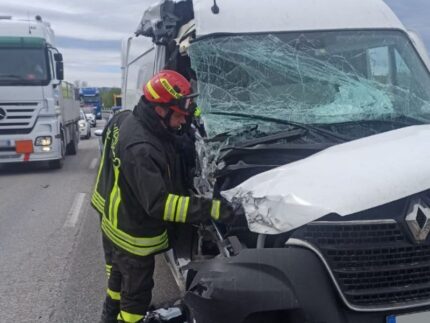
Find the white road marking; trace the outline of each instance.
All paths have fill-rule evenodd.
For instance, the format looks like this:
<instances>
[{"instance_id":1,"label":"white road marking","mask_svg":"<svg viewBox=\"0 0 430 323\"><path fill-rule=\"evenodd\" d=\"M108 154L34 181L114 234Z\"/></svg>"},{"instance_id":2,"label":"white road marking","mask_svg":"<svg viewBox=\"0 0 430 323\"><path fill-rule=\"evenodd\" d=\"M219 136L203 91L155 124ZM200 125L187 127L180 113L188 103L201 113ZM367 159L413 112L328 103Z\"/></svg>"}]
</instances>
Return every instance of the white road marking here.
<instances>
[{"instance_id":1,"label":"white road marking","mask_svg":"<svg viewBox=\"0 0 430 323\"><path fill-rule=\"evenodd\" d=\"M97 166L98 160L98 158L94 158L91 163L89 167L89 169L93 169Z\"/></svg>"},{"instance_id":2,"label":"white road marking","mask_svg":"<svg viewBox=\"0 0 430 323\"><path fill-rule=\"evenodd\" d=\"M86 193L77 193L70 210L68 213L66 221L63 226L65 228L70 227L74 227L77 223L85 198Z\"/></svg>"}]
</instances>

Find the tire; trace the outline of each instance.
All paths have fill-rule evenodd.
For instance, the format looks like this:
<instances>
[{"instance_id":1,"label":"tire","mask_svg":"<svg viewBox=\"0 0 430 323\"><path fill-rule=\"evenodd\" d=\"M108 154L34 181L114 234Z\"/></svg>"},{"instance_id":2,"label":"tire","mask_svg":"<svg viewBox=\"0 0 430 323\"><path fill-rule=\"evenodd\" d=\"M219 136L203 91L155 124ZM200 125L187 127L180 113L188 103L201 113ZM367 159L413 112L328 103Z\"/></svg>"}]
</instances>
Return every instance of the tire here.
<instances>
[{"instance_id":1,"label":"tire","mask_svg":"<svg viewBox=\"0 0 430 323\"><path fill-rule=\"evenodd\" d=\"M48 167L51 169L61 169L63 167L64 163L64 159L59 159L55 160L49 161Z\"/></svg>"},{"instance_id":2,"label":"tire","mask_svg":"<svg viewBox=\"0 0 430 323\"><path fill-rule=\"evenodd\" d=\"M77 154L78 136L75 129L73 136L73 139L71 140L69 144L67 144L66 153L68 155L75 155Z\"/></svg>"},{"instance_id":3,"label":"tire","mask_svg":"<svg viewBox=\"0 0 430 323\"><path fill-rule=\"evenodd\" d=\"M61 136L61 158L56 160L52 160L48 162L48 167L51 169L59 169L63 168L66 149L64 141L64 135L62 131Z\"/></svg>"}]
</instances>

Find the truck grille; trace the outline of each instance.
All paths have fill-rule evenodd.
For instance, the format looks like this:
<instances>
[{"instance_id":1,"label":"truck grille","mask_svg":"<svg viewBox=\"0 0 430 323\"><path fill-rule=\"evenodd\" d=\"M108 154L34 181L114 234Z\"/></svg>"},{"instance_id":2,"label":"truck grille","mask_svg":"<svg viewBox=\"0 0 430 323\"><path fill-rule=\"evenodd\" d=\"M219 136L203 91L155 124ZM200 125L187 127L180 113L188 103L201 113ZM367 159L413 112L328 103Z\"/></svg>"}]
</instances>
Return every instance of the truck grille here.
<instances>
[{"instance_id":1,"label":"truck grille","mask_svg":"<svg viewBox=\"0 0 430 323\"><path fill-rule=\"evenodd\" d=\"M411 242L402 226L394 221L340 222L328 222L320 223L316 222L299 229L294 236L310 243L318 249L327 262L345 298L350 304L361 307L367 307L402 306L424 301L430 299L430 245L427 239L426 243L418 244Z\"/></svg>"},{"instance_id":2,"label":"truck grille","mask_svg":"<svg viewBox=\"0 0 430 323\"><path fill-rule=\"evenodd\" d=\"M36 120L39 109L40 103L36 102L0 102L0 108L4 111L6 115L0 122L0 134L26 134L31 132Z\"/></svg>"}]
</instances>

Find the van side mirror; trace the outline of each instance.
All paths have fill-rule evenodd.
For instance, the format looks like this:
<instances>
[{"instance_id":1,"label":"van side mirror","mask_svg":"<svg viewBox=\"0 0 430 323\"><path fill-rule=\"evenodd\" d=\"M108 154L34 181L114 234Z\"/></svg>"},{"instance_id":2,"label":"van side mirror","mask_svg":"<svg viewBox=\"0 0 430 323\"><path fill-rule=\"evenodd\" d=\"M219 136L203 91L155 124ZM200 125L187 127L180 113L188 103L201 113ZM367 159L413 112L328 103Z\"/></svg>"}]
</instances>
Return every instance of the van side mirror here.
<instances>
[{"instance_id":1,"label":"van side mirror","mask_svg":"<svg viewBox=\"0 0 430 323\"><path fill-rule=\"evenodd\" d=\"M54 53L54 60L57 62L62 62L63 60L62 54L60 53Z\"/></svg>"},{"instance_id":2,"label":"van side mirror","mask_svg":"<svg viewBox=\"0 0 430 323\"><path fill-rule=\"evenodd\" d=\"M62 61L56 61L56 78L59 80L63 80L64 78L64 66Z\"/></svg>"}]
</instances>

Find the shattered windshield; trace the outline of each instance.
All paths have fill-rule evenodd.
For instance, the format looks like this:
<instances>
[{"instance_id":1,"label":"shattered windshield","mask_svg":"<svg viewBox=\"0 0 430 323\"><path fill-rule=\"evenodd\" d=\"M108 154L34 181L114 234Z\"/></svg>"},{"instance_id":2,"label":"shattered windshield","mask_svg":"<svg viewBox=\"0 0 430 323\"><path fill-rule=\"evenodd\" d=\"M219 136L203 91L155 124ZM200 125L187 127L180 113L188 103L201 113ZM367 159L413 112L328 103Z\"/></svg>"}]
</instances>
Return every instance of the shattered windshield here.
<instances>
[{"instance_id":1,"label":"shattered windshield","mask_svg":"<svg viewBox=\"0 0 430 323\"><path fill-rule=\"evenodd\" d=\"M189 51L193 68L197 73L199 93L199 104L203 111L209 134L212 135L257 122L250 117L227 116L218 113L241 113L280 119L307 124L328 124L369 120L387 120L405 116L427 122L430 118L430 75L405 34L401 31L377 30L373 31L339 31L299 32L206 38L193 42Z\"/></svg>"}]
</instances>

